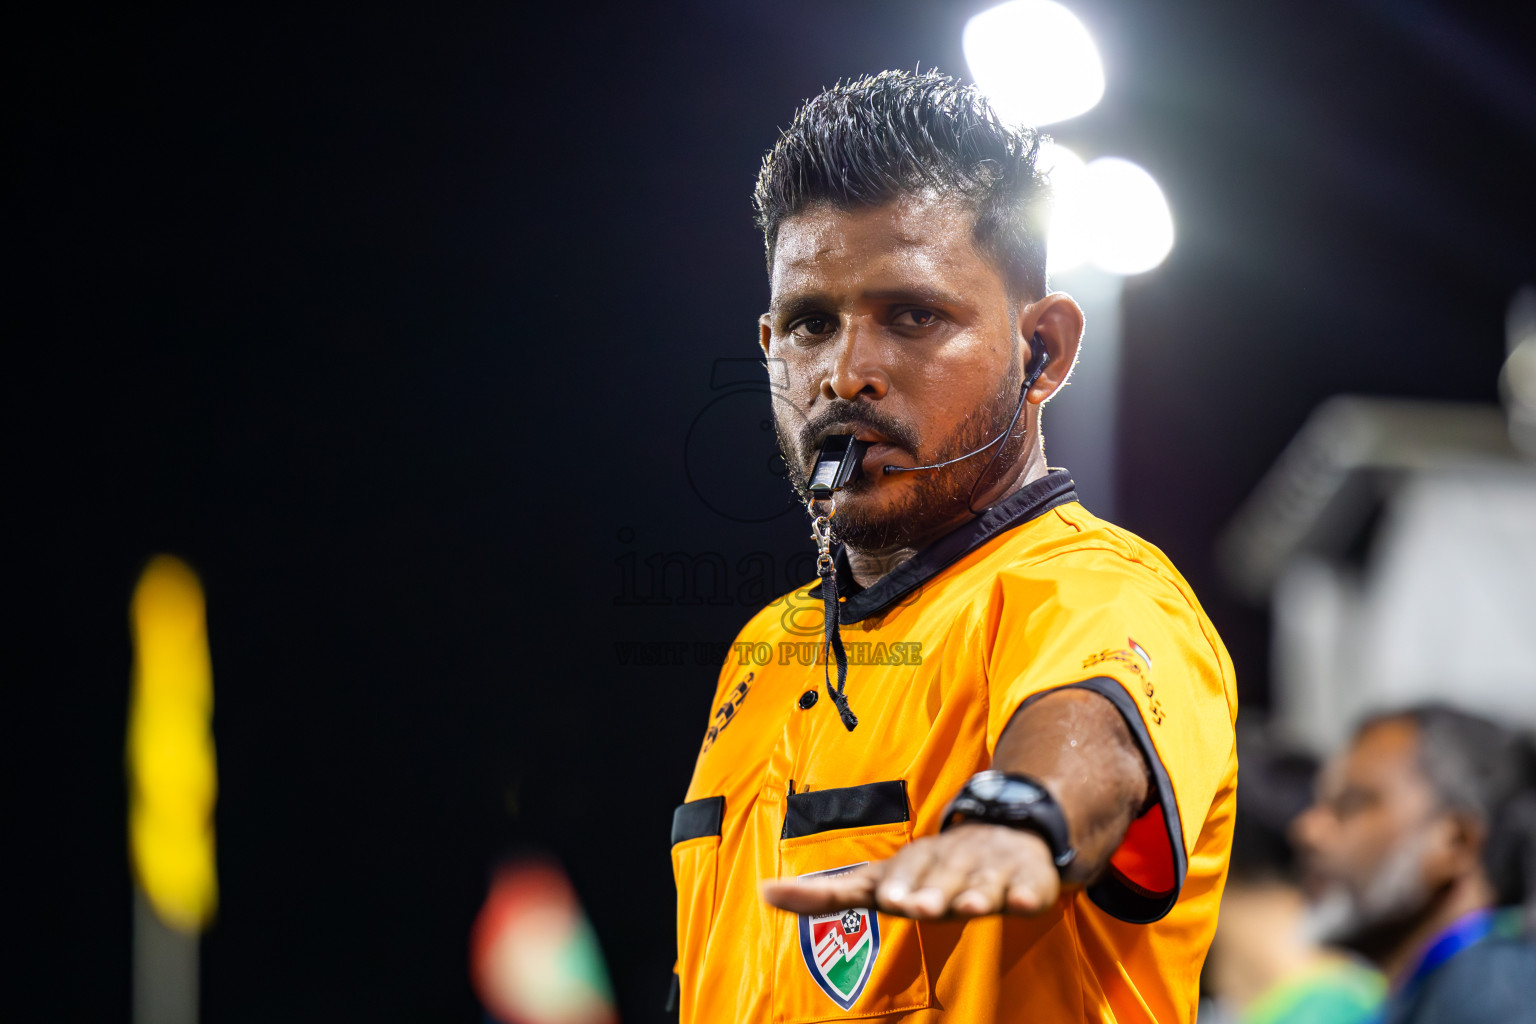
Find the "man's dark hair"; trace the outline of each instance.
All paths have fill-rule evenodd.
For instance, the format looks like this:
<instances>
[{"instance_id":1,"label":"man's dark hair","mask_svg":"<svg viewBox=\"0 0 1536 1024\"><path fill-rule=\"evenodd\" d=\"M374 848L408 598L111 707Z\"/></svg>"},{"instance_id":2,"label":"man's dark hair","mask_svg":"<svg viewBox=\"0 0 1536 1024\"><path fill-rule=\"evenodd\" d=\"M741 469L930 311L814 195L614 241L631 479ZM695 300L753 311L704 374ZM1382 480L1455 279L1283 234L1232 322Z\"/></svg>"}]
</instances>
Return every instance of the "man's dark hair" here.
<instances>
[{"instance_id":1,"label":"man's dark hair","mask_svg":"<svg viewBox=\"0 0 1536 1024\"><path fill-rule=\"evenodd\" d=\"M930 193L961 200L975 213L974 238L979 250L1003 272L1011 299L1037 300L1046 293L1045 209L1049 196L1045 179L1034 170L1041 137L1033 129L1008 126L975 88L932 70L921 74L891 70L834 86L805 103L764 160L754 195L757 223L764 233L770 272L779 228L784 220L819 202L841 209L880 205L900 196Z\"/></svg>"},{"instance_id":2,"label":"man's dark hair","mask_svg":"<svg viewBox=\"0 0 1536 1024\"><path fill-rule=\"evenodd\" d=\"M1531 900L1536 872L1536 756L1527 738L1494 722L1441 703L1424 703L1372 716L1361 723L1357 735L1378 724L1394 721L1412 722L1418 733L1417 765L1444 808L1470 814L1488 829L1483 855L1484 867L1501 903L1508 904Z\"/></svg>"}]
</instances>

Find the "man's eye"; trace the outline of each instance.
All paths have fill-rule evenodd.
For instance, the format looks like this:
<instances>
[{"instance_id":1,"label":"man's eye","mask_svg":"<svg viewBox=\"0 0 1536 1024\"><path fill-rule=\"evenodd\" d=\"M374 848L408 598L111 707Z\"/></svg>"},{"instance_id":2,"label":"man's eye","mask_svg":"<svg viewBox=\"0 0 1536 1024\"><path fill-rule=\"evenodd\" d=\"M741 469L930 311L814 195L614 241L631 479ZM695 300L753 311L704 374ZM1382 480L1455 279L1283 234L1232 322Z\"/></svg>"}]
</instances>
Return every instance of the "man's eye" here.
<instances>
[{"instance_id":1,"label":"man's eye","mask_svg":"<svg viewBox=\"0 0 1536 1024\"><path fill-rule=\"evenodd\" d=\"M901 326L927 327L938 321L938 315L930 310L922 309L911 309L900 312L895 319L895 323Z\"/></svg>"},{"instance_id":2,"label":"man's eye","mask_svg":"<svg viewBox=\"0 0 1536 1024\"><path fill-rule=\"evenodd\" d=\"M811 316L796 322L791 328L791 333L807 336L820 336L831 332L835 327L834 321L830 317L816 316Z\"/></svg>"},{"instance_id":3,"label":"man's eye","mask_svg":"<svg viewBox=\"0 0 1536 1024\"><path fill-rule=\"evenodd\" d=\"M1368 795L1357 791L1351 791L1340 795L1332 802L1335 815L1342 818L1351 816L1367 808L1372 802Z\"/></svg>"}]
</instances>

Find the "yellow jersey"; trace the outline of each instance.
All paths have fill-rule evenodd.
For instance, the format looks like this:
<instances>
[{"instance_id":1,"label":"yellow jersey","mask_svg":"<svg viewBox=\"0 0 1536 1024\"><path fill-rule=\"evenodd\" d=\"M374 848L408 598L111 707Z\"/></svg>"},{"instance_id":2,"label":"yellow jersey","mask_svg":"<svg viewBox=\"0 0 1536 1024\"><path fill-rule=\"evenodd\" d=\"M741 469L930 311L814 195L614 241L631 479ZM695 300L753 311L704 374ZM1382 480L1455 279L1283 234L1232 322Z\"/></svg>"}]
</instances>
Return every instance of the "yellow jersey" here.
<instances>
[{"instance_id":1,"label":"yellow jersey","mask_svg":"<svg viewBox=\"0 0 1536 1024\"><path fill-rule=\"evenodd\" d=\"M1065 470L1052 470L863 589L854 583L843 550L836 550L842 633L849 661L846 691L860 724L850 733L824 692L820 583L784 595L750 619L727 657L685 803L673 814L672 855L677 892L678 992L682 1024L758 1021L786 1024L866 1018L910 1022L1194 1022L1200 970L1213 934L1229 856L1236 787L1236 693L1230 657L1186 582L1157 548L1085 511ZM943 808L971 775L989 766L1000 733L1028 699L1059 687L1090 688L1115 703L1151 766L1156 790L1099 879L1038 916L919 922L863 907L828 915L798 915L767 906L758 895L761 879L843 870L890 856L913 838L937 833Z\"/></svg>"}]
</instances>

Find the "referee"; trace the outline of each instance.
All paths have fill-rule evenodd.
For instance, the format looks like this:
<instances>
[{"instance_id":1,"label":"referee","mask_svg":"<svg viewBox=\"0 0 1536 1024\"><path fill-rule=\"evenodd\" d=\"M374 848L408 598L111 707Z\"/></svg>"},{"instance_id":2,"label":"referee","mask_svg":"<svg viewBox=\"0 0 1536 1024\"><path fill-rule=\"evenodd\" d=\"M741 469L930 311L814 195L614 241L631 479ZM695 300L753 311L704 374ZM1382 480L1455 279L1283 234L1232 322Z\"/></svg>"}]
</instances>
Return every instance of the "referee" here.
<instances>
[{"instance_id":1,"label":"referee","mask_svg":"<svg viewBox=\"0 0 1536 1024\"><path fill-rule=\"evenodd\" d=\"M1157 548L1085 510L1066 471L1045 466L1039 411L1072 368L1084 325L1072 298L1046 290L1036 134L1004 125L977 92L939 74L884 73L833 87L805 104L764 161L754 197L768 255L771 303L760 321L760 344L781 385L775 412L781 447L801 495L827 437L850 434L862 456L851 482L810 510L829 517L831 557L822 579L765 607L741 631L735 651L773 652L772 658L727 658L686 799L673 816L672 853L678 895L676 995L682 1022L951 1021L1192 1021L1228 862L1236 785L1234 676L1228 655L1186 582Z\"/></svg>"}]
</instances>

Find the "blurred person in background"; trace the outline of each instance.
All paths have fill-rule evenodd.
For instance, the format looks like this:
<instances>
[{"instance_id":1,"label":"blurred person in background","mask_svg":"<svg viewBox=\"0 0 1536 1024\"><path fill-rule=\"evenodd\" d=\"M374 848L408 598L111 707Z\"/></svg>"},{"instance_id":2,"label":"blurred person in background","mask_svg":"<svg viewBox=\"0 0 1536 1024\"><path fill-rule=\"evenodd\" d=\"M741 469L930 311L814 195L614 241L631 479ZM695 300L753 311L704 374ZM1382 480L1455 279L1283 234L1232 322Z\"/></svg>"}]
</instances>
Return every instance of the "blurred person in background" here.
<instances>
[{"instance_id":1,"label":"blurred person in background","mask_svg":"<svg viewBox=\"0 0 1536 1024\"><path fill-rule=\"evenodd\" d=\"M1318 764L1312 757L1280 748L1262 728L1239 731L1238 745L1241 779L1229 879L1223 895L1220 920L1203 977L1216 1002L1202 1007L1201 1024L1366 1024L1378 1015L1386 987L1380 973L1352 957L1316 944L1307 927L1307 901L1299 881L1295 855L1286 833L1310 803Z\"/></svg>"},{"instance_id":2,"label":"blurred person in background","mask_svg":"<svg viewBox=\"0 0 1536 1024\"><path fill-rule=\"evenodd\" d=\"M1520 903L1529 898L1536 805L1532 794L1533 754L1526 740L1500 725L1439 704L1425 704L1372 717L1361 725L1350 744L1324 771L1316 803L1297 820L1292 834L1303 860L1315 934L1366 956L1389 977L1390 991L1384 1017L1385 1024L1463 1024L1536 1022L1536 953Z\"/></svg>"}]
</instances>

